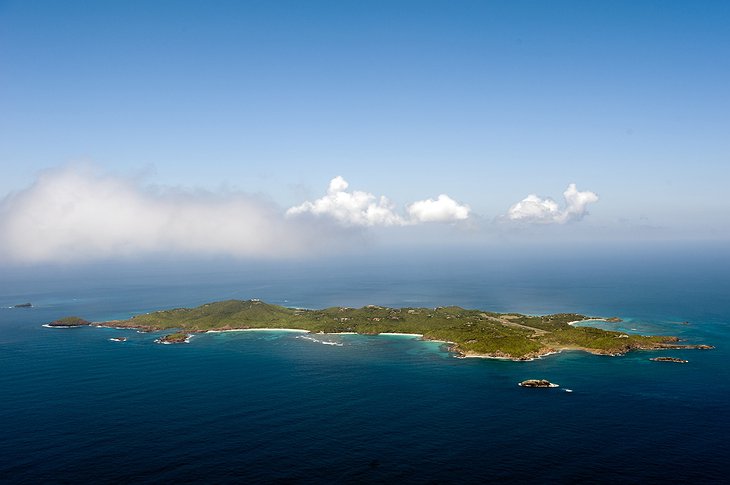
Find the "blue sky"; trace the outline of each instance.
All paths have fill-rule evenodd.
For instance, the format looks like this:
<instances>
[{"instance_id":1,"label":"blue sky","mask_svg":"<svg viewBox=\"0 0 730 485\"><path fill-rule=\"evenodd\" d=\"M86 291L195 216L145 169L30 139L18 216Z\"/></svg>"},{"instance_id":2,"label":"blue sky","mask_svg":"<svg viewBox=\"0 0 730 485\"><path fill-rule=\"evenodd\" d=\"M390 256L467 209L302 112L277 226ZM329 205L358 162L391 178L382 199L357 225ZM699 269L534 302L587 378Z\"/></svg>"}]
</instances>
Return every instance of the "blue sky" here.
<instances>
[{"instance_id":1,"label":"blue sky","mask_svg":"<svg viewBox=\"0 0 730 485\"><path fill-rule=\"evenodd\" d=\"M727 239L730 235L730 203L725 193L730 177L730 4L726 2L315 1L197 2L173 1L38 2L0 1L0 190L7 257L24 259L16 250L25 240L44 236L33 225L9 221L7 213L54 214L55 230L75 224L99 225L82 210L68 217L48 191L104 185L107 189L86 202L103 206L110 191L124 192L108 207L110 219L120 205L162 204L165 222L176 213L199 213L202 198L225 198L213 211L234 216L241 202L259 220L286 210L310 202L303 225L323 224L350 243L354 227L366 239L471 241L572 238ZM387 199L395 224L360 224L348 215L340 217L325 198L329 183L341 175L353 190ZM165 248L148 242L110 239L97 244L126 249L98 250L99 258ZM419 218L409 208L418 201L437 201L440 194L448 195L455 209ZM562 194L571 183L598 197L570 215ZM533 193L536 212L511 221L509 210ZM470 209L467 219L457 217L457 207ZM554 199L558 209L544 209L547 198ZM288 226L289 216L275 223Z\"/></svg>"}]
</instances>

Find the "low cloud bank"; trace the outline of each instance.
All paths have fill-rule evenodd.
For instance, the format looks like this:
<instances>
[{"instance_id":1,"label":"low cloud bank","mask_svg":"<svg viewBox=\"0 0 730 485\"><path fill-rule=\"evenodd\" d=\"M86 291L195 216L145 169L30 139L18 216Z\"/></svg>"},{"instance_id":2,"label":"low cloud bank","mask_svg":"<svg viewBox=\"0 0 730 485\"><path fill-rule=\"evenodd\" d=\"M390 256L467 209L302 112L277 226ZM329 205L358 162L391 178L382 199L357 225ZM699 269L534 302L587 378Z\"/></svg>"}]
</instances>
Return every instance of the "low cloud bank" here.
<instances>
[{"instance_id":1,"label":"low cloud bank","mask_svg":"<svg viewBox=\"0 0 730 485\"><path fill-rule=\"evenodd\" d=\"M297 206L292 207L287 210L287 216L295 216L305 214L328 217L346 226L401 226L432 222L445 223L466 220L469 216L470 208L457 202L444 194L440 195L437 199L428 199L414 202L406 207L408 217L403 217L396 212L394 206L387 197L383 196L378 197L371 193L360 191L348 191L349 183L339 176L331 180L326 194L322 197L313 201L307 201Z\"/></svg>"},{"instance_id":2,"label":"low cloud bank","mask_svg":"<svg viewBox=\"0 0 730 485\"><path fill-rule=\"evenodd\" d=\"M88 167L66 167L45 171L31 187L9 196L0 202L0 253L5 261L28 262L76 261L159 253L230 255L236 257L288 257L311 251L312 242L321 237L321 229L286 220L278 207L262 199L240 193L213 194L209 192L174 189L156 189L143 185L137 180L101 174Z\"/></svg>"},{"instance_id":3,"label":"low cloud bank","mask_svg":"<svg viewBox=\"0 0 730 485\"><path fill-rule=\"evenodd\" d=\"M367 242L371 228L416 227L442 235L437 223L446 225L473 220L469 207L444 194L408 204L403 211L398 211L388 198L363 191L351 190L342 176L331 179L325 196L285 210L265 198L234 191L209 191L149 186L138 179L105 174L91 166L71 166L44 171L29 188L10 194L0 201L0 264L17 263L78 262L165 255L182 256L225 256L244 259L278 259L327 254L355 249ZM531 195L511 207L505 218L514 221L561 224L579 220L587 214L587 206L599 199L593 192L580 192L572 183L564 193L565 205L562 209L553 200ZM413 238L413 230L398 232L398 237Z\"/></svg>"},{"instance_id":4,"label":"low cloud bank","mask_svg":"<svg viewBox=\"0 0 730 485\"><path fill-rule=\"evenodd\" d=\"M90 261L151 255L231 256L237 258L286 258L328 253L334 250L350 250L368 238L362 229L371 226L406 226L424 222L449 222L468 218L469 209L446 196L412 203L407 209L408 218L399 215L387 198L360 191L348 191L348 183L340 176L333 179L325 196L285 211L266 199L239 192L213 193L209 191L152 187L137 179L104 174L94 167L73 165L44 171L31 186L0 200L0 263L30 263Z\"/></svg>"},{"instance_id":5,"label":"low cloud bank","mask_svg":"<svg viewBox=\"0 0 730 485\"><path fill-rule=\"evenodd\" d=\"M562 224L573 221L579 221L588 214L588 205L599 200L596 193L588 191L578 191L575 184L570 184L563 194L565 202L564 208L560 209L557 203L549 198L542 198L533 194L529 195L524 199L510 207L506 217L510 220L532 223L553 224Z\"/></svg>"}]
</instances>

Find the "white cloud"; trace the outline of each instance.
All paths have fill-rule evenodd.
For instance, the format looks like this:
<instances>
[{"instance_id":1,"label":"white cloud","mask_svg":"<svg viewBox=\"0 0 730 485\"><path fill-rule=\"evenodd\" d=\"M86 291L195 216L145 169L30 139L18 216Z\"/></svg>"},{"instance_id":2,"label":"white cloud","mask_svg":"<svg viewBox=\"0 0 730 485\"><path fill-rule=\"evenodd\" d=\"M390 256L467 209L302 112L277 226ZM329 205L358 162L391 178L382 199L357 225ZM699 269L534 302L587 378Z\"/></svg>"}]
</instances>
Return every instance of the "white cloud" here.
<instances>
[{"instance_id":1,"label":"white cloud","mask_svg":"<svg viewBox=\"0 0 730 485\"><path fill-rule=\"evenodd\" d=\"M563 194L566 204L563 217L569 220L579 220L588 214L587 208L588 204L597 202L599 200L598 195L590 191L578 191L575 184L570 184L569 186Z\"/></svg>"},{"instance_id":2,"label":"white cloud","mask_svg":"<svg viewBox=\"0 0 730 485\"><path fill-rule=\"evenodd\" d=\"M224 254L239 257L284 257L310 252L314 242L321 239L320 229L285 220L279 208L261 199L242 193L228 193L217 195L208 192L173 189L153 189L143 185L137 180L101 174L88 167L66 167L43 172L33 185L0 201L0 254L2 261L31 262L92 260L143 254L175 253L186 254Z\"/></svg>"},{"instance_id":3,"label":"white cloud","mask_svg":"<svg viewBox=\"0 0 730 485\"><path fill-rule=\"evenodd\" d=\"M331 253L333 249L348 249L367 240L359 228L371 226L405 226L425 222L447 222L467 219L469 210L445 195L411 204L408 208L408 218L396 213L388 199L360 191L348 191L348 183L340 176L332 180L325 197L290 208L286 215L311 214L324 217L307 218L287 217L282 209L262 198L239 192L226 191L215 193L199 190L151 187L140 180L104 174L90 166L68 166L44 171L31 186L0 200L0 263L29 263L91 261L127 257L170 255L225 255L240 258L277 258Z\"/></svg>"},{"instance_id":4,"label":"white cloud","mask_svg":"<svg viewBox=\"0 0 730 485\"><path fill-rule=\"evenodd\" d=\"M448 222L468 219L470 208L465 205L461 205L447 195L441 194L436 200L430 199L415 202L408 206L407 210L412 221L417 222Z\"/></svg>"},{"instance_id":5,"label":"white cloud","mask_svg":"<svg viewBox=\"0 0 730 485\"><path fill-rule=\"evenodd\" d=\"M535 223L552 223L563 224L567 222L580 220L588 213L587 206L600 200L596 194L589 191L578 191L575 184L570 184L563 194L566 206L561 210L555 201L549 198L542 198L533 194L529 195L524 199L510 207L506 217L511 220Z\"/></svg>"},{"instance_id":6,"label":"white cloud","mask_svg":"<svg viewBox=\"0 0 730 485\"><path fill-rule=\"evenodd\" d=\"M326 195L314 201L308 201L287 210L287 215L294 216L308 213L318 216L327 216L346 226L398 226L409 225L427 222L450 222L467 219L469 215L469 206L461 205L446 195L442 194L436 200L430 199L414 202L407 207L409 218L405 218L395 212L393 204L384 196L377 197L371 193L360 191L347 192L349 185L340 175L331 180Z\"/></svg>"},{"instance_id":7,"label":"white cloud","mask_svg":"<svg viewBox=\"0 0 730 485\"><path fill-rule=\"evenodd\" d=\"M385 196L378 197L372 194L360 191L346 192L349 185L340 175L331 180L326 195L312 202L308 201L287 210L287 215L293 216L306 213L310 213L318 216L326 215L347 226L367 226L382 225L386 226L403 225L405 221L393 211L393 206Z\"/></svg>"}]
</instances>

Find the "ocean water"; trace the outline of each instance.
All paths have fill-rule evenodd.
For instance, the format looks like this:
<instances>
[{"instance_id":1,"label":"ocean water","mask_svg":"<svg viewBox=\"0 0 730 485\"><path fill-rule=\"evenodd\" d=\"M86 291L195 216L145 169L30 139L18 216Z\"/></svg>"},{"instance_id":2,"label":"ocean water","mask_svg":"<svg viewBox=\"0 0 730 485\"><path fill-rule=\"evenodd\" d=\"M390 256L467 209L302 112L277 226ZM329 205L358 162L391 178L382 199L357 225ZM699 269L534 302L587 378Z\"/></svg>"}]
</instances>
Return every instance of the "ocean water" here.
<instances>
[{"instance_id":1,"label":"ocean water","mask_svg":"<svg viewBox=\"0 0 730 485\"><path fill-rule=\"evenodd\" d=\"M435 483L449 482L592 483L724 482L730 455L727 439L730 434L730 258L725 252L668 250L621 254L568 254L557 257L482 257L474 255L442 259L418 255L347 262L237 266L209 268L122 267L77 272L62 270L6 273L0 283L0 483L152 482ZM49 329L41 325L61 316L78 315L93 320L120 318L143 312L231 298L261 298L272 303L302 307L349 305L434 306L452 304L489 310L533 313L572 312L625 318L605 327L642 333L678 335L689 342L716 345L712 351L635 352L620 358L568 352L529 362L453 358L440 344L405 336L317 335L315 340L284 332L239 332L196 335L188 345L157 345L154 334L101 328ZM558 389L522 389L515 384L526 378L546 378L561 385ZM688 358L689 364L663 364L647 360L656 354ZM7 307L28 301L35 305L29 309ZM110 342L115 335L129 337L127 342Z\"/></svg>"}]
</instances>

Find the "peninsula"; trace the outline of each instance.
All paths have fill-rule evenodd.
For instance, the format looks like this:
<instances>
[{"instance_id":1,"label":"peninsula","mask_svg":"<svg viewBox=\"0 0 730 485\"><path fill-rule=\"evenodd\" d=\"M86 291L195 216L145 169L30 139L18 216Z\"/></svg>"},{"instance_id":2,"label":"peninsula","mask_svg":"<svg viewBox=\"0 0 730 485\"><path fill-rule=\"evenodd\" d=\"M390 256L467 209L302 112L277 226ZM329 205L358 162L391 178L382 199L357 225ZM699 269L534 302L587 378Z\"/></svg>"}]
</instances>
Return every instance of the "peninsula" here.
<instances>
[{"instance_id":1,"label":"peninsula","mask_svg":"<svg viewBox=\"0 0 730 485\"><path fill-rule=\"evenodd\" d=\"M580 350L603 355L621 355L632 350L642 349L646 350L688 348L701 348L693 345L677 345L678 337L632 335L589 327L571 325L577 322L597 319L578 314L566 313L541 316L531 316L514 313L500 313L465 309L455 306L431 308L393 308L370 305L361 308L333 307L318 310L290 308L270 304L257 300L229 300L201 305L195 308L179 308L138 315L126 320L118 320L91 323L78 317L69 317L52 322L49 326L65 326L92 325L119 328L132 328L144 331L171 330L170 334L157 339L162 343L186 343L191 335L209 331L224 331L250 329L298 329L316 333L401 334L416 334L427 340L447 342L449 350L461 357L479 357L527 360L564 350Z\"/></svg>"}]
</instances>

